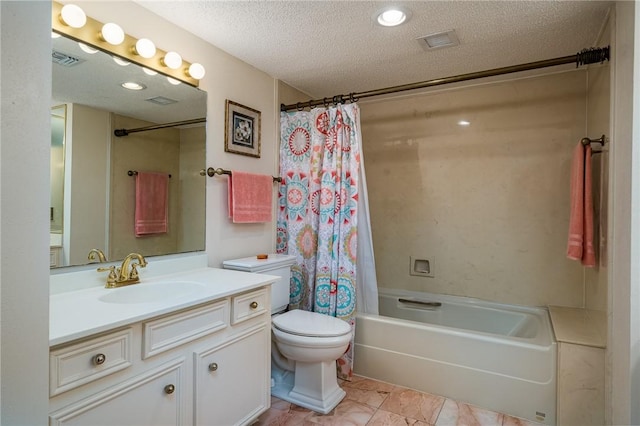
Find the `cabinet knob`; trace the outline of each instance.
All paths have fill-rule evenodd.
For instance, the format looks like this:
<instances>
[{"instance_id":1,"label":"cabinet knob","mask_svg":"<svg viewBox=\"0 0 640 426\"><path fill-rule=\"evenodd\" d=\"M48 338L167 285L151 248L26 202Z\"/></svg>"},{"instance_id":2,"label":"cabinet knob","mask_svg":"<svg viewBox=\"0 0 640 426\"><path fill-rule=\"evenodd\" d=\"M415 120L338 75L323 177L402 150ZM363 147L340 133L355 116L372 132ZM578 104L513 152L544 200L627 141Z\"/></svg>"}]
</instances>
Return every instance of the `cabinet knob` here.
<instances>
[{"instance_id":1,"label":"cabinet knob","mask_svg":"<svg viewBox=\"0 0 640 426\"><path fill-rule=\"evenodd\" d=\"M105 363L106 359L106 355L105 355L101 353L95 355L92 360L94 365L101 365Z\"/></svg>"},{"instance_id":2,"label":"cabinet knob","mask_svg":"<svg viewBox=\"0 0 640 426\"><path fill-rule=\"evenodd\" d=\"M175 386L173 384L169 384L164 387L164 392L167 394L173 394L175 390Z\"/></svg>"},{"instance_id":3,"label":"cabinet knob","mask_svg":"<svg viewBox=\"0 0 640 426\"><path fill-rule=\"evenodd\" d=\"M218 364L216 363L210 363L208 367L211 372L217 371L218 367Z\"/></svg>"},{"instance_id":4,"label":"cabinet knob","mask_svg":"<svg viewBox=\"0 0 640 426\"><path fill-rule=\"evenodd\" d=\"M256 309L258 307L258 303L254 301L250 303L250 308L252 309Z\"/></svg>"}]
</instances>

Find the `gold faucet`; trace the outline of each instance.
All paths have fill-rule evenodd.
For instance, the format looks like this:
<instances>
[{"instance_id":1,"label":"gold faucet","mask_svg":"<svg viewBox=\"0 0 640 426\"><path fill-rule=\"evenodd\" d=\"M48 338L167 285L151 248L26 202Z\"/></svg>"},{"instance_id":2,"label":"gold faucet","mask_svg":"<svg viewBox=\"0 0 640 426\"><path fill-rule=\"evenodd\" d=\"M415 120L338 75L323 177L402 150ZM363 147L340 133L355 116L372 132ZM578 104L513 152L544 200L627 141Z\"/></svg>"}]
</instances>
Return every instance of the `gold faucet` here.
<instances>
[{"instance_id":1,"label":"gold faucet","mask_svg":"<svg viewBox=\"0 0 640 426\"><path fill-rule=\"evenodd\" d=\"M98 261L99 263L103 263L107 262L106 256L105 255L102 251L102 250L95 248L94 248L89 251L88 256L88 260L92 262ZM97 255L98 259L95 259Z\"/></svg>"},{"instance_id":2,"label":"gold faucet","mask_svg":"<svg viewBox=\"0 0 640 426\"><path fill-rule=\"evenodd\" d=\"M98 268L97 272L109 272L107 279L106 288L115 288L137 283L140 282L139 275L137 269L138 266L142 267L146 267L147 265L146 259L140 254L136 253L132 253L124 258L121 267L112 266L104 268ZM138 263L131 263L136 259Z\"/></svg>"}]
</instances>

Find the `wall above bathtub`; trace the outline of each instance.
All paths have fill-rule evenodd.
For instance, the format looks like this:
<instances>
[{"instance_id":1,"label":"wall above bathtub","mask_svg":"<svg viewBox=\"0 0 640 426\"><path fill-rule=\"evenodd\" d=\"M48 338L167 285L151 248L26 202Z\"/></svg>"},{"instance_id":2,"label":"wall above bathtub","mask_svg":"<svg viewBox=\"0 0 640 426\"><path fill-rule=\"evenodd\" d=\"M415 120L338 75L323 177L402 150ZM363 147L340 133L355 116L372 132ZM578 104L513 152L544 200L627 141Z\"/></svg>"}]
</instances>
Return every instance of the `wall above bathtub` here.
<instances>
[{"instance_id":1,"label":"wall above bathtub","mask_svg":"<svg viewBox=\"0 0 640 426\"><path fill-rule=\"evenodd\" d=\"M579 263L565 259L569 212L569 176L572 150L586 132L586 69L466 87L361 103L363 143L379 286L473 297L500 302L535 306L551 304L578 307L583 305L583 269ZM408 265L410 257L426 253L439 259L435 278L410 276ZM464 119L469 125L457 124Z\"/></svg>"}]
</instances>

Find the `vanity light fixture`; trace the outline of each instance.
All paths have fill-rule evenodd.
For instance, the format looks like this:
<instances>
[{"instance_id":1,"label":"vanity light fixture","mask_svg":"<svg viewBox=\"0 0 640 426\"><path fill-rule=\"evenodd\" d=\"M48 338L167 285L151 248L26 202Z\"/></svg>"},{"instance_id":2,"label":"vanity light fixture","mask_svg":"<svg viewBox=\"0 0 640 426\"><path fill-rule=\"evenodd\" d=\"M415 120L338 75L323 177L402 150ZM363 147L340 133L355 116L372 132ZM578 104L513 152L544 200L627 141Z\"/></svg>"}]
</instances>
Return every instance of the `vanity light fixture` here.
<instances>
[{"instance_id":1,"label":"vanity light fixture","mask_svg":"<svg viewBox=\"0 0 640 426\"><path fill-rule=\"evenodd\" d=\"M124 32L121 27L114 23L107 23L104 24L100 33L103 40L112 45L117 46L121 44L124 40L125 36Z\"/></svg>"},{"instance_id":2,"label":"vanity light fixture","mask_svg":"<svg viewBox=\"0 0 640 426\"><path fill-rule=\"evenodd\" d=\"M388 7L378 11L374 14L374 18L377 23L382 26L389 27L397 26L407 21L410 16L410 12L404 8L396 7Z\"/></svg>"},{"instance_id":3,"label":"vanity light fixture","mask_svg":"<svg viewBox=\"0 0 640 426\"><path fill-rule=\"evenodd\" d=\"M137 41L133 48L134 52L144 58L150 59L154 57L156 53L156 47L154 43L150 40L145 38L142 38Z\"/></svg>"},{"instance_id":4,"label":"vanity light fixture","mask_svg":"<svg viewBox=\"0 0 640 426\"><path fill-rule=\"evenodd\" d=\"M76 28L69 25L71 18L67 21L67 10L74 10L74 8L65 8L65 19L62 18L62 9L67 6L53 0L52 5L52 37L64 35L75 41L85 44L88 49L96 49L117 56L123 60L135 63L144 68L148 75L159 74L170 77L176 81L188 84L198 88L199 80L205 76L205 68L200 64L193 64L182 60L181 56L176 52L169 52L159 49L148 39L137 39L126 34L122 28L113 22L105 24L85 15L86 22L82 28Z\"/></svg>"},{"instance_id":5,"label":"vanity light fixture","mask_svg":"<svg viewBox=\"0 0 640 426\"><path fill-rule=\"evenodd\" d=\"M59 17L62 23L69 26L73 28L82 28L86 24L87 20L86 14L84 12L80 7L74 4L67 4L62 7Z\"/></svg>"},{"instance_id":6,"label":"vanity light fixture","mask_svg":"<svg viewBox=\"0 0 640 426\"><path fill-rule=\"evenodd\" d=\"M142 84L135 82L123 82L121 85L123 88L131 90L135 90L137 91L146 89L146 86Z\"/></svg>"},{"instance_id":7,"label":"vanity light fixture","mask_svg":"<svg viewBox=\"0 0 640 426\"><path fill-rule=\"evenodd\" d=\"M180 68L182 64L182 59L180 55L176 52L172 51L168 52L167 52L163 58L162 62L168 67L175 70L176 69Z\"/></svg>"}]
</instances>

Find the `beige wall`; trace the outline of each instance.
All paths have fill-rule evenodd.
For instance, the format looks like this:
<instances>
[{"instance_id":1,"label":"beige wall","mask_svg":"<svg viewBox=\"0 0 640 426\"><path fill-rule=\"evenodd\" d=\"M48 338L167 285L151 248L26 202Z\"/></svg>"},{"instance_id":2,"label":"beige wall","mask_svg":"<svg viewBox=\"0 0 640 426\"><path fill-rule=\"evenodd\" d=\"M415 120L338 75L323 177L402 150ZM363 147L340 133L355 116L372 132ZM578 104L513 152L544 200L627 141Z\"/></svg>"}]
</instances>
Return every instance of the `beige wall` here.
<instances>
[{"instance_id":1,"label":"beige wall","mask_svg":"<svg viewBox=\"0 0 640 426\"><path fill-rule=\"evenodd\" d=\"M109 259L123 259L128 253L135 252L150 256L177 252L179 228L178 224L180 179L179 180L180 154L180 130L175 128L167 128L149 132L133 133L125 137L112 137L111 146L111 178L109 231L110 237ZM135 177L127 175L129 171L163 172L172 176L169 180L168 232L164 234L155 234L136 238L134 230L135 199ZM137 128L156 124L114 114L112 128Z\"/></svg>"},{"instance_id":2,"label":"beige wall","mask_svg":"<svg viewBox=\"0 0 640 426\"><path fill-rule=\"evenodd\" d=\"M179 252L186 252L202 250L205 245L205 193L206 179L198 173L205 168L206 148L206 126L200 126L180 130L180 170L179 211L178 240L177 247Z\"/></svg>"},{"instance_id":3,"label":"beige wall","mask_svg":"<svg viewBox=\"0 0 640 426\"><path fill-rule=\"evenodd\" d=\"M362 126L374 245L379 286L466 296L517 304L583 306L583 270L579 264L565 258L569 205L569 177L571 153L586 129L586 72L582 70L544 76L362 103ZM434 259L435 278L409 276L410 256ZM472 122L467 128L456 125L461 118Z\"/></svg>"},{"instance_id":4,"label":"beige wall","mask_svg":"<svg viewBox=\"0 0 640 426\"><path fill-rule=\"evenodd\" d=\"M107 244L108 200L107 196L109 185L108 177L110 121L110 113L82 105L67 105L67 142L65 146L66 156L63 247L64 265L75 265L87 263L87 255L90 249L95 248L104 249Z\"/></svg>"},{"instance_id":5,"label":"beige wall","mask_svg":"<svg viewBox=\"0 0 640 426\"><path fill-rule=\"evenodd\" d=\"M0 1L1 77L1 132L0 179L1 183L0 250L0 425L47 425L48 401L48 373L49 293L48 288L49 266L49 179L50 139L51 47L50 35L51 7L50 2L18 2Z\"/></svg>"},{"instance_id":6,"label":"beige wall","mask_svg":"<svg viewBox=\"0 0 640 426\"><path fill-rule=\"evenodd\" d=\"M594 210L594 245L598 262L596 268L585 268L585 308L607 311L607 291L608 239L607 225L608 217L609 146L605 146L603 152L592 156ZM611 68L609 63L588 66L587 106L587 124L586 135L591 138L598 138L603 134L610 138L611 134L610 119L610 99L611 93L610 76ZM608 22L597 45L605 46L611 44L611 26ZM599 144L593 144L592 148L597 151L601 148Z\"/></svg>"}]
</instances>

